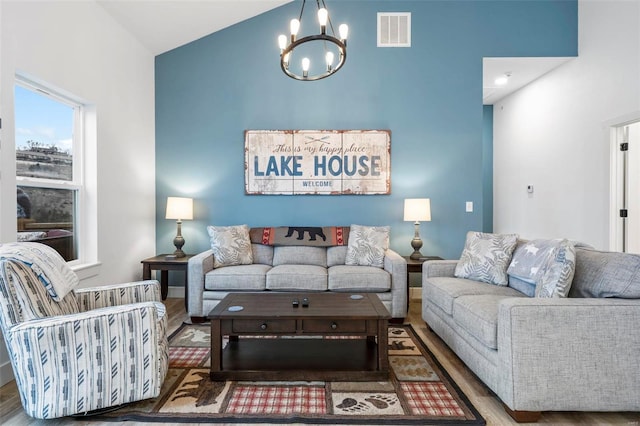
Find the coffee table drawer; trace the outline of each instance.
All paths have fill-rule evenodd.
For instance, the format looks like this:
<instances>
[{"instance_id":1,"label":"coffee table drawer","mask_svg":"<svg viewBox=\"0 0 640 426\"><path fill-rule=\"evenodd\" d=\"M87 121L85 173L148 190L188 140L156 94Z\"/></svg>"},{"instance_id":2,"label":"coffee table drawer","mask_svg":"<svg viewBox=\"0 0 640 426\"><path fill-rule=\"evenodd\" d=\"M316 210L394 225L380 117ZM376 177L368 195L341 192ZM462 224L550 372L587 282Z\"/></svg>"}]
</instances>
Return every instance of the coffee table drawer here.
<instances>
[{"instance_id":1,"label":"coffee table drawer","mask_svg":"<svg viewBox=\"0 0 640 426\"><path fill-rule=\"evenodd\" d=\"M320 333L324 332L341 333L362 333L367 332L366 321L354 320L339 320L319 319L317 320L313 319L311 320L304 320L303 325L303 331L307 333Z\"/></svg>"},{"instance_id":2,"label":"coffee table drawer","mask_svg":"<svg viewBox=\"0 0 640 426\"><path fill-rule=\"evenodd\" d=\"M296 330L296 320L266 320L244 319L234 319L232 322L232 331L236 333L294 333Z\"/></svg>"}]
</instances>

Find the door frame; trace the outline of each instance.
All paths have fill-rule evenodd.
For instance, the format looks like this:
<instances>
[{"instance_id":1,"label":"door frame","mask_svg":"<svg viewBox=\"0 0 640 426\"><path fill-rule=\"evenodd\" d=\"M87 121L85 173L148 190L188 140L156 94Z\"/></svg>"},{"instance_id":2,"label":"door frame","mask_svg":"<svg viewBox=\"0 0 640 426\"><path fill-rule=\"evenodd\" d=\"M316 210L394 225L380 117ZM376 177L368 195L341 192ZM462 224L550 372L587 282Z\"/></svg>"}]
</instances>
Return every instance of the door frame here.
<instances>
[{"instance_id":1,"label":"door frame","mask_svg":"<svg viewBox=\"0 0 640 426\"><path fill-rule=\"evenodd\" d=\"M610 190L609 213L609 250L614 251L623 251L623 222L619 216L619 210L621 209L624 198L624 180L623 155L619 148L623 140L623 129L625 126L640 122L640 110L608 121L602 124L608 131L608 140L610 152Z\"/></svg>"}]
</instances>

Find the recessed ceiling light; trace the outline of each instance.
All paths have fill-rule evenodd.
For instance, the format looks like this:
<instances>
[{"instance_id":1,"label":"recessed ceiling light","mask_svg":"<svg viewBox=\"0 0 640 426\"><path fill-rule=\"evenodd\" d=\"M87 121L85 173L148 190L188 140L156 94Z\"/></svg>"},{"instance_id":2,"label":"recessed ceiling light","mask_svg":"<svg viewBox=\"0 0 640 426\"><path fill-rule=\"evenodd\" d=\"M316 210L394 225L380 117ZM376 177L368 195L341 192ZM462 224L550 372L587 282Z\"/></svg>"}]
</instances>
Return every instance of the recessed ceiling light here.
<instances>
[{"instance_id":1,"label":"recessed ceiling light","mask_svg":"<svg viewBox=\"0 0 640 426\"><path fill-rule=\"evenodd\" d=\"M511 77L511 72L508 72L499 77L494 80L494 83L499 86L506 85L508 82L510 75Z\"/></svg>"}]
</instances>

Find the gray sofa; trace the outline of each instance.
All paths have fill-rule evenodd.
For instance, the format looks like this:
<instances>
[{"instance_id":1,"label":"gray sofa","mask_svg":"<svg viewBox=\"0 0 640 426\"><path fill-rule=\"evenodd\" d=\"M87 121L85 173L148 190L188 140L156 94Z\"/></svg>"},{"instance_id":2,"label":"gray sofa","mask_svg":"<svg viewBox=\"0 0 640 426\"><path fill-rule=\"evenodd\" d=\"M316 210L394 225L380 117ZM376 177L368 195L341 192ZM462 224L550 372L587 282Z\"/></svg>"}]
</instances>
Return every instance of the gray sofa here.
<instances>
[{"instance_id":1,"label":"gray sofa","mask_svg":"<svg viewBox=\"0 0 640 426\"><path fill-rule=\"evenodd\" d=\"M407 310L407 272L405 259L391 249L385 250L384 267L360 266L345 265L348 246L315 247L303 246L274 246L252 243L253 264L214 268L213 251L207 250L191 258L188 265L188 314L195 320L204 317L230 292L249 291L269 291L316 292L327 291L360 293L371 292L376 293L393 318L405 318Z\"/></svg>"},{"instance_id":2,"label":"gray sofa","mask_svg":"<svg viewBox=\"0 0 640 426\"><path fill-rule=\"evenodd\" d=\"M568 298L538 298L528 296L510 286L500 286L454 277L457 261L429 261L424 263L422 279L422 316L427 324L502 401L513 418L520 421L533 421L543 411L640 411L640 263L640 255L605 252L576 247L575 273Z\"/></svg>"}]
</instances>

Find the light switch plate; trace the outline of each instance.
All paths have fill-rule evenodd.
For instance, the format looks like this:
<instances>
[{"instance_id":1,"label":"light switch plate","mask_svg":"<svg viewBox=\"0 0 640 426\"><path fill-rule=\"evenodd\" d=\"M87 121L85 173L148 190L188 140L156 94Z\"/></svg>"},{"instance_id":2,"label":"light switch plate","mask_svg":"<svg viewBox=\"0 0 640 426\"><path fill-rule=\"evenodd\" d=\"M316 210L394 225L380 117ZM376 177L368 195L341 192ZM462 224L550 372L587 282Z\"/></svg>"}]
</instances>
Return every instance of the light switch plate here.
<instances>
[{"instance_id":1,"label":"light switch plate","mask_svg":"<svg viewBox=\"0 0 640 426\"><path fill-rule=\"evenodd\" d=\"M473 212L473 202L471 201L467 201L466 204L466 212Z\"/></svg>"}]
</instances>

